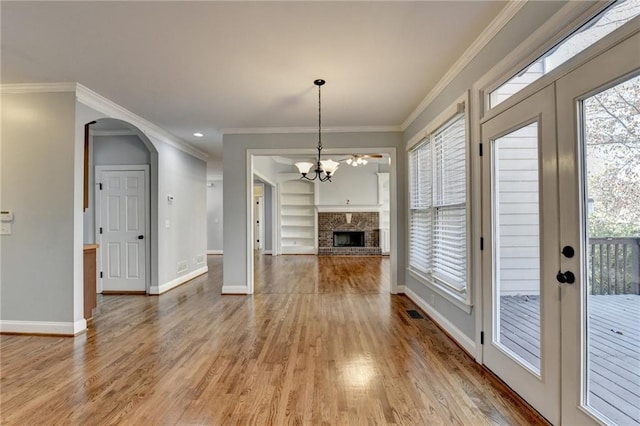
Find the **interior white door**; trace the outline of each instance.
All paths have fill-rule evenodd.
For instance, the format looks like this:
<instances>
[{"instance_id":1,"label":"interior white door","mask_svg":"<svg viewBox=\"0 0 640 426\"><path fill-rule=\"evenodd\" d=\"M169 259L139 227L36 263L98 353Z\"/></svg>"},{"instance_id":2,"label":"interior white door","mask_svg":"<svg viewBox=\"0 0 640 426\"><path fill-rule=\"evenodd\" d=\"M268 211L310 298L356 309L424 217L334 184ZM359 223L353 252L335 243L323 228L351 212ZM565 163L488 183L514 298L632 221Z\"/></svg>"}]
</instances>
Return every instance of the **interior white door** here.
<instances>
[{"instance_id":1,"label":"interior white door","mask_svg":"<svg viewBox=\"0 0 640 426\"><path fill-rule=\"evenodd\" d=\"M263 197L254 197L254 216L253 214L254 222L254 250L262 250L264 242L264 216Z\"/></svg>"},{"instance_id":2,"label":"interior white door","mask_svg":"<svg viewBox=\"0 0 640 426\"><path fill-rule=\"evenodd\" d=\"M558 196L555 113L555 95L553 85L547 87L482 124L481 129L483 148L483 234L484 238L483 263L483 326L484 332L483 363L526 400L554 425L559 423L560 380L559 287L555 280L558 269Z\"/></svg>"},{"instance_id":3,"label":"interior white door","mask_svg":"<svg viewBox=\"0 0 640 426\"><path fill-rule=\"evenodd\" d=\"M100 213L98 222L101 259L102 291L114 291L133 292L146 291L146 229L147 213L145 171L139 170L101 170L95 174L99 183Z\"/></svg>"},{"instance_id":4,"label":"interior white door","mask_svg":"<svg viewBox=\"0 0 640 426\"><path fill-rule=\"evenodd\" d=\"M640 297L639 293L640 261L640 195L640 44L640 26L637 18L635 34L568 74L557 82L560 194L560 243L575 249L572 256L561 256L561 270L574 273L575 283L562 287L562 424L597 424L640 425Z\"/></svg>"}]
</instances>

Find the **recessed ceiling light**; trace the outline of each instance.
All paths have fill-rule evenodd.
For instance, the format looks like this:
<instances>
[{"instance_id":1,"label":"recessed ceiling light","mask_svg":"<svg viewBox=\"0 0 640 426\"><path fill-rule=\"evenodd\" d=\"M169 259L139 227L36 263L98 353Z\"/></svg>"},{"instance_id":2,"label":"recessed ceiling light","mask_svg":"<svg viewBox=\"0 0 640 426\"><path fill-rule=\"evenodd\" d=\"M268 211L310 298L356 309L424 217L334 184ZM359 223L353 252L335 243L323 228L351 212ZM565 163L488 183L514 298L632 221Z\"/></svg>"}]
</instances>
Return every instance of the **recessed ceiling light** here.
<instances>
[{"instance_id":1,"label":"recessed ceiling light","mask_svg":"<svg viewBox=\"0 0 640 426\"><path fill-rule=\"evenodd\" d=\"M194 134L193 132L193 136L198 137L203 137L204 135L204 134L199 132L195 132Z\"/></svg>"}]
</instances>

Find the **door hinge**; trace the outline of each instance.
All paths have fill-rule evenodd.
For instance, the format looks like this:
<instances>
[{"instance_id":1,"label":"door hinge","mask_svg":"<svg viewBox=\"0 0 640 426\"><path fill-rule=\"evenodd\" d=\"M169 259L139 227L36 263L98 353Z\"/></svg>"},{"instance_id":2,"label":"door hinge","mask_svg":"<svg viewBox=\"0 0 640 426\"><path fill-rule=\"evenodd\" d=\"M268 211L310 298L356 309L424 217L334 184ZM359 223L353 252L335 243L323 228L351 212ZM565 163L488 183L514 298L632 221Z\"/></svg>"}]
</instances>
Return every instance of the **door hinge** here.
<instances>
[{"instance_id":1,"label":"door hinge","mask_svg":"<svg viewBox=\"0 0 640 426\"><path fill-rule=\"evenodd\" d=\"M484 334L483 330L480 334L480 342L483 346L484 342Z\"/></svg>"},{"instance_id":2,"label":"door hinge","mask_svg":"<svg viewBox=\"0 0 640 426\"><path fill-rule=\"evenodd\" d=\"M99 190L102 190L103 188L103 187L102 183L97 184L99 185Z\"/></svg>"},{"instance_id":3,"label":"door hinge","mask_svg":"<svg viewBox=\"0 0 640 426\"><path fill-rule=\"evenodd\" d=\"M103 234L103 229L101 226L99 229L99 233L102 234Z\"/></svg>"},{"instance_id":4,"label":"door hinge","mask_svg":"<svg viewBox=\"0 0 640 426\"><path fill-rule=\"evenodd\" d=\"M479 145L479 156L483 157L481 156L483 156L483 145L481 142Z\"/></svg>"},{"instance_id":5,"label":"door hinge","mask_svg":"<svg viewBox=\"0 0 640 426\"><path fill-rule=\"evenodd\" d=\"M103 273L101 270L100 274L100 278L103 278Z\"/></svg>"},{"instance_id":6,"label":"door hinge","mask_svg":"<svg viewBox=\"0 0 640 426\"><path fill-rule=\"evenodd\" d=\"M484 239L482 236L480 239L480 250L484 250Z\"/></svg>"}]
</instances>

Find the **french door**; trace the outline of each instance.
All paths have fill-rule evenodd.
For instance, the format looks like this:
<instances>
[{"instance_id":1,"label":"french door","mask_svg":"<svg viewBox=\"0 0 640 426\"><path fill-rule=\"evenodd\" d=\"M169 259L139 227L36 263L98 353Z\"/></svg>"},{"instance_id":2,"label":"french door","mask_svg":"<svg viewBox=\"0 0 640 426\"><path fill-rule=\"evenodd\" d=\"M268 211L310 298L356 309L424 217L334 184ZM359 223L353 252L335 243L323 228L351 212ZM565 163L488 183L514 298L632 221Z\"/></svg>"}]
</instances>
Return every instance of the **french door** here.
<instances>
[{"instance_id":1,"label":"french door","mask_svg":"<svg viewBox=\"0 0 640 426\"><path fill-rule=\"evenodd\" d=\"M495 373L554 424L559 423L560 367L560 311L559 288L556 278L558 270L558 190L554 87L551 85L481 125L483 149L483 226L484 242L483 263L484 349L483 358L485 365Z\"/></svg>"},{"instance_id":2,"label":"french door","mask_svg":"<svg viewBox=\"0 0 640 426\"><path fill-rule=\"evenodd\" d=\"M482 162L483 266L483 362L553 424L576 425L605 424L640 425L640 207L640 34L636 30L617 44L520 102L481 124L481 135L484 151Z\"/></svg>"},{"instance_id":3,"label":"french door","mask_svg":"<svg viewBox=\"0 0 640 426\"><path fill-rule=\"evenodd\" d=\"M574 248L572 256L562 255L560 270L574 273L576 283L562 287L561 353L562 357L562 424L595 424L640 425L640 126L640 34L636 33L557 81L558 135L559 143L560 238L561 246Z\"/></svg>"}]
</instances>

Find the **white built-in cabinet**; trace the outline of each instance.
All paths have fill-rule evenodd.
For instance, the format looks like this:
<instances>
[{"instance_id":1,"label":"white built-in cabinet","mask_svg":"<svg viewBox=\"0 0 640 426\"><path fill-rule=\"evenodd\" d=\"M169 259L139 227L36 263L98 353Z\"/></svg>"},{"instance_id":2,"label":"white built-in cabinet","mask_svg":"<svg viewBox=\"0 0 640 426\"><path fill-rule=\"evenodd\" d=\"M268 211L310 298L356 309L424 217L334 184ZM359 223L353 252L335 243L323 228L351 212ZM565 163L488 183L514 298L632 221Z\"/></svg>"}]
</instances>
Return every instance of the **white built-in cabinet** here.
<instances>
[{"instance_id":1,"label":"white built-in cabinet","mask_svg":"<svg viewBox=\"0 0 640 426\"><path fill-rule=\"evenodd\" d=\"M317 254L317 221L314 183L303 181L299 180L285 180L280 183L280 238L282 254Z\"/></svg>"},{"instance_id":2,"label":"white built-in cabinet","mask_svg":"<svg viewBox=\"0 0 640 426\"><path fill-rule=\"evenodd\" d=\"M378 203L380 207L379 219L380 245L382 254L390 254L390 189L389 172L378 172Z\"/></svg>"}]
</instances>

